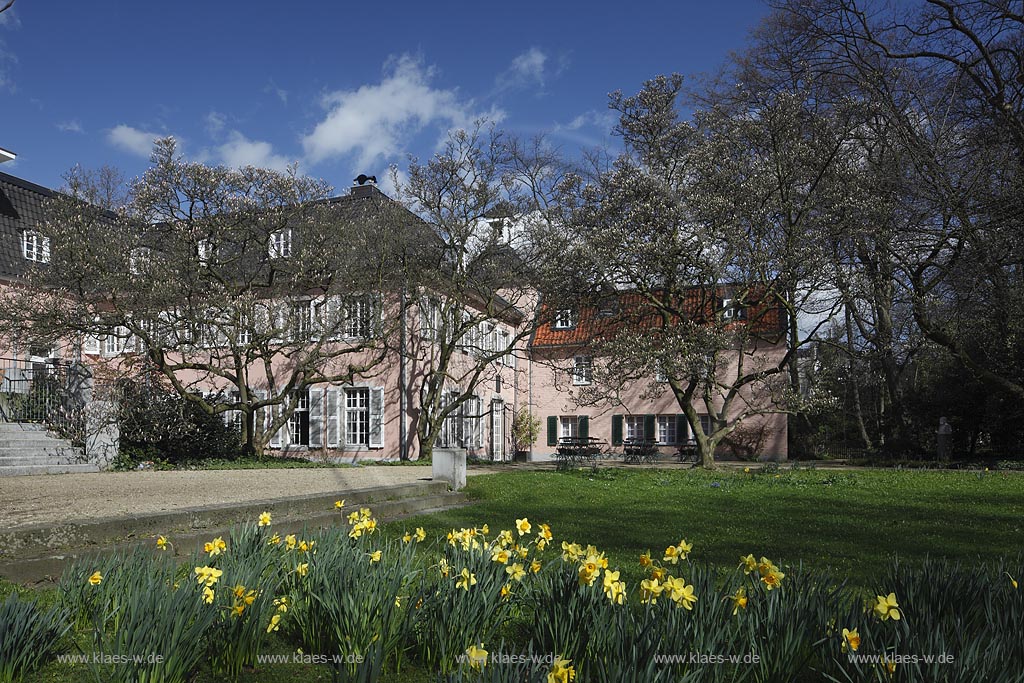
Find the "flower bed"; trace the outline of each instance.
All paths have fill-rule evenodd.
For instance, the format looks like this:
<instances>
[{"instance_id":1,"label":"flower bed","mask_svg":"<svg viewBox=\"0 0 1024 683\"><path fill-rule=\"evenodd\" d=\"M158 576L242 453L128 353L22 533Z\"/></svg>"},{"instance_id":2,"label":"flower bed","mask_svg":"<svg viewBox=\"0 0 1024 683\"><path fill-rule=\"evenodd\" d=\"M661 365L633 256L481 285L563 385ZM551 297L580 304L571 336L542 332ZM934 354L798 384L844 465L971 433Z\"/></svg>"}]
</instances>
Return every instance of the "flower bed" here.
<instances>
[{"instance_id":1,"label":"flower bed","mask_svg":"<svg viewBox=\"0 0 1024 683\"><path fill-rule=\"evenodd\" d=\"M763 681L865 681L1012 680L1024 667L1024 599L1013 577L1022 575L1022 565L966 567L938 561L912 567L894 563L869 599L837 578L749 553L732 568L716 569L694 559L694 548L685 541L637 557L645 578L630 586L599 548L557 538L552 527L523 518L507 529L462 528L432 542L421 528L390 540L383 538L369 509L347 510L341 500L335 505L348 524L300 536L275 534L270 514L211 541L182 566L163 553L174 541L160 536L151 547L77 563L66 571L59 587L60 608L34 617L22 602L7 608L20 616L13 626L0 626L0 653L17 653L20 646L41 653L16 670L0 668L0 681L13 680L54 650L69 625L89 635L88 678L105 681L183 683L208 668L215 680L244 680L252 669L276 666L262 655L270 640L283 639L295 651L289 660L329 670L335 681L374 681L413 662L445 681Z\"/></svg>"}]
</instances>

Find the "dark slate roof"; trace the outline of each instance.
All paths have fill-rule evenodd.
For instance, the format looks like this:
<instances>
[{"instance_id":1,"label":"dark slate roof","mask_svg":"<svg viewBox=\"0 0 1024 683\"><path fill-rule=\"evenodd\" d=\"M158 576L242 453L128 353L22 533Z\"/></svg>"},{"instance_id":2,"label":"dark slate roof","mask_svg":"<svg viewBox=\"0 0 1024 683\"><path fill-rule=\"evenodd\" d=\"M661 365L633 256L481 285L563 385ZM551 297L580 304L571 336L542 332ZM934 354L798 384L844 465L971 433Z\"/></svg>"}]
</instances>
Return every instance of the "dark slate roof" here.
<instances>
[{"instance_id":1,"label":"dark slate roof","mask_svg":"<svg viewBox=\"0 0 1024 683\"><path fill-rule=\"evenodd\" d=\"M33 229L43 218L43 203L55 193L51 190L0 171L0 279L18 278L30 263L24 259L22 251L23 231Z\"/></svg>"}]
</instances>

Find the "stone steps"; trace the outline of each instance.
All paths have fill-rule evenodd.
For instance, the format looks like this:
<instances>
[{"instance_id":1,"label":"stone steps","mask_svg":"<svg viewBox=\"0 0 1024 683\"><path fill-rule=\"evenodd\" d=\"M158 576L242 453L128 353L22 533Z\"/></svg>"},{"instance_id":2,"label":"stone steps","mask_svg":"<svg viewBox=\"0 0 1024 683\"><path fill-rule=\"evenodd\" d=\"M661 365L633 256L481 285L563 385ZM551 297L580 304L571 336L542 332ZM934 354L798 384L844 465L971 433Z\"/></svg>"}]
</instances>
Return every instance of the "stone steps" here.
<instances>
[{"instance_id":1,"label":"stone steps","mask_svg":"<svg viewBox=\"0 0 1024 683\"><path fill-rule=\"evenodd\" d=\"M43 425L28 423L0 423L0 477L79 472L96 472L100 469L94 464L86 463L83 450L74 446L66 440L50 435Z\"/></svg>"},{"instance_id":2,"label":"stone steps","mask_svg":"<svg viewBox=\"0 0 1024 683\"><path fill-rule=\"evenodd\" d=\"M379 521L393 521L404 517L450 509L468 504L465 494L449 492L446 483L429 481L415 484L344 491L335 493L257 501L241 504L221 505L125 518L98 519L66 524L29 526L7 531L0 530L0 576L16 582L37 582L56 581L65 566L76 558L96 554L105 554L137 545L152 545L160 534L172 542L173 554L184 558L216 536L227 537L230 528L235 525L255 522L262 511L271 512L273 530L283 536L335 525L347 525L347 514L362 507L369 507ZM346 502L344 510L335 510L334 501L343 497Z\"/></svg>"}]
</instances>

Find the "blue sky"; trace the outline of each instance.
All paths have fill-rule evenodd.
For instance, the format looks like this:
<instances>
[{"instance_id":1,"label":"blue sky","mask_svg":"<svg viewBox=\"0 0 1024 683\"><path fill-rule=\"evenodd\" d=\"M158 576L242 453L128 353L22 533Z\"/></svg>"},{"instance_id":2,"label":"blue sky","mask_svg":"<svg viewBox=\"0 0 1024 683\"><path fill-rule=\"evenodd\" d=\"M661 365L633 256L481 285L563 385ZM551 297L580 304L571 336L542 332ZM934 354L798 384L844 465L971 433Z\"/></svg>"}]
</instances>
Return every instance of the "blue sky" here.
<instances>
[{"instance_id":1,"label":"blue sky","mask_svg":"<svg viewBox=\"0 0 1024 683\"><path fill-rule=\"evenodd\" d=\"M611 3L599 2L294 2L235 1L159 2L17 0L12 10L0 15L0 146L19 155L0 169L46 186L60 187L62 174L77 163L89 169L111 164L131 177L143 172L154 135L175 135L187 157L212 163L281 167L297 160L303 172L326 179L342 192L360 172L383 177L389 164L405 167L408 153L425 159L435 152L448 130L485 115L510 132L528 137L542 132L568 156L595 145L614 145L606 95L611 91L637 92L646 78L676 71L686 75L717 70L731 51L743 49L748 33L768 11L760 1Z\"/></svg>"}]
</instances>

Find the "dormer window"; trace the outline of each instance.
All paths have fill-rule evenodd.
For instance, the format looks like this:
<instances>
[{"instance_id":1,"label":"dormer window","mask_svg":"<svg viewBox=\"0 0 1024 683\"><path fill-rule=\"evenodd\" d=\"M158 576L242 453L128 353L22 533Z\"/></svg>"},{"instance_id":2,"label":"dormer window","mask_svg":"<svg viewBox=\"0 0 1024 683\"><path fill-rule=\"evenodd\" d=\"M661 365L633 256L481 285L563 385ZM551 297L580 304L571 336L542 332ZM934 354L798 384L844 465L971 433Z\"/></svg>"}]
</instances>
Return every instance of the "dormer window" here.
<instances>
[{"instance_id":1,"label":"dormer window","mask_svg":"<svg viewBox=\"0 0 1024 683\"><path fill-rule=\"evenodd\" d=\"M26 230L23 235L23 255L25 259L40 263L48 263L50 260L50 239L39 232L34 230Z\"/></svg>"},{"instance_id":2,"label":"dormer window","mask_svg":"<svg viewBox=\"0 0 1024 683\"><path fill-rule=\"evenodd\" d=\"M208 239L200 239L197 244L197 252L198 260L204 265L208 264L212 257L214 252L214 249L212 241Z\"/></svg>"},{"instance_id":3,"label":"dormer window","mask_svg":"<svg viewBox=\"0 0 1024 683\"><path fill-rule=\"evenodd\" d=\"M555 312L553 328L556 329L569 329L575 327L576 323L576 312L572 309L560 309Z\"/></svg>"},{"instance_id":4,"label":"dormer window","mask_svg":"<svg viewBox=\"0 0 1024 683\"><path fill-rule=\"evenodd\" d=\"M289 258L292 253L292 232L290 228L273 232L270 236L268 247L268 251L270 258L274 259L281 258Z\"/></svg>"},{"instance_id":5,"label":"dormer window","mask_svg":"<svg viewBox=\"0 0 1024 683\"><path fill-rule=\"evenodd\" d=\"M745 307L737 300L729 298L721 299L721 317L726 320L737 320L746 318L746 314Z\"/></svg>"}]
</instances>

